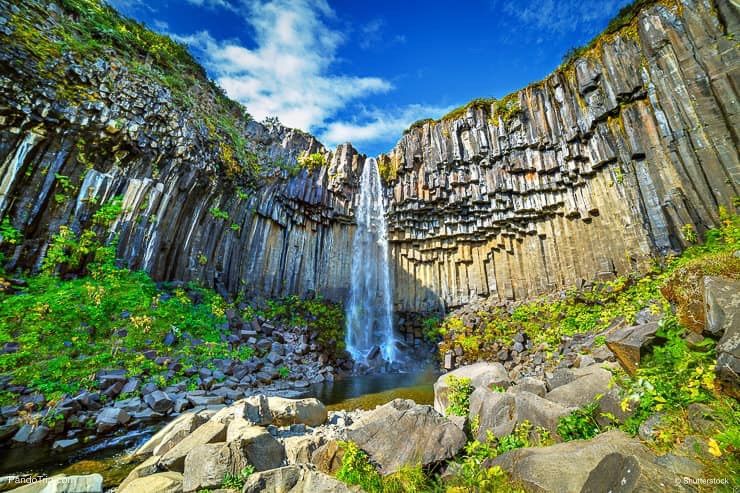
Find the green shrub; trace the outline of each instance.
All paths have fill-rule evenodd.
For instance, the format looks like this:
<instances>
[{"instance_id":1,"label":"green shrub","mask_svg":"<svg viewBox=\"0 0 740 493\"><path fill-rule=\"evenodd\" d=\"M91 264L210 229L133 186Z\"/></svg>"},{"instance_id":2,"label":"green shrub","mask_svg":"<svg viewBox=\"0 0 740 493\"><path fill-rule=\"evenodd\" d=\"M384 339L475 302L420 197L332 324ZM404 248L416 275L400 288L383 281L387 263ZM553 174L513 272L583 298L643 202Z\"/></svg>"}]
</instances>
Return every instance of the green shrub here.
<instances>
[{"instance_id":1,"label":"green shrub","mask_svg":"<svg viewBox=\"0 0 740 493\"><path fill-rule=\"evenodd\" d=\"M299 164L310 172L312 172L321 167L326 166L326 161L323 153L315 152L299 159Z\"/></svg>"},{"instance_id":2,"label":"green shrub","mask_svg":"<svg viewBox=\"0 0 740 493\"><path fill-rule=\"evenodd\" d=\"M255 472L254 466L250 464L237 474L226 473L222 482L222 488L231 489L236 489L240 491L243 489L245 481Z\"/></svg>"},{"instance_id":3,"label":"green shrub","mask_svg":"<svg viewBox=\"0 0 740 493\"><path fill-rule=\"evenodd\" d=\"M589 439L607 430L609 428L602 428L598 421L599 411L598 398L597 401L573 412L570 415L561 417L558 422L557 431L561 438L565 441L569 441L579 439Z\"/></svg>"},{"instance_id":4,"label":"green shrub","mask_svg":"<svg viewBox=\"0 0 740 493\"><path fill-rule=\"evenodd\" d=\"M448 375L445 380L448 386L448 398L449 404L446 410L447 415L467 416L469 414L470 400L470 396L474 389L471 383L471 379L464 377L459 378L453 375Z\"/></svg>"},{"instance_id":5,"label":"green shrub","mask_svg":"<svg viewBox=\"0 0 740 493\"><path fill-rule=\"evenodd\" d=\"M375 468L370 462L368 455L363 451L359 447L355 442L348 441L346 442L339 442L340 447L344 450L344 454L342 458L342 464L336 474L336 478L349 485L356 485L361 487L366 493L383 492L383 483L382 478Z\"/></svg>"}]
</instances>

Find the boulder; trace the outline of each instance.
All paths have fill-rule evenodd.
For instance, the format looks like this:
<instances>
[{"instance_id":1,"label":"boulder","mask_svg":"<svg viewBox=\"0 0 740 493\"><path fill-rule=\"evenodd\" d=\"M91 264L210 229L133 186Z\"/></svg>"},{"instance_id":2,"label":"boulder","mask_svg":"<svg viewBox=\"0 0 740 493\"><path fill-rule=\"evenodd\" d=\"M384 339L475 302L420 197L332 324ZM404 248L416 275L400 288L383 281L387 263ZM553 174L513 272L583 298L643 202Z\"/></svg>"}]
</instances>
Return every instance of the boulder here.
<instances>
[{"instance_id":1,"label":"boulder","mask_svg":"<svg viewBox=\"0 0 740 493\"><path fill-rule=\"evenodd\" d=\"M259 471L277 467L284 464L285 459L285 451L283 445L274 438L265 428L251 425L246 427L242 426L235 426L237 422L235 421L228 426L227 435L228 443L237 442L241 443L245 455L253 466Z\"/></svg>"},{"instance_id":2,"label":"boulder","mask_svg":"<svg viewBox=\"0 0 740 493\"><path fill-rule=\"evenodd\" d=\"M434 384L434 409L441 414L445 414L449 404L447 378L451 375L457 378L470 378L472 386L476 388L482 386L490 387L494 385L504 387L508 387L510 383L508 373L502 364L498 363L492 363L480 362L472 365L461 367L453 371L440 376Z\"/></svg>"},{"instance_id":3,"label":"boulder","mask_svg":"<svg viewBox=\"0 0 740 493\"><path fill-rule=\"evenodd\" d=\"M245 483L242 493L349 493L353 491L345 484L325 474L306 464L292 465L259 473L252 474Z\"/></svg>"},{"instance_id":4,"label":"boulder","mask_svg":"<svg viewBox=\"0 0 740 493\"><path fill-rule=\"evenodd\" d=\"M308 426L317 426L323 424L327 418L327 411L325 405L315 398L297 399L287 399L279 397L269 397L268 402L273 424L280 426L302 423Z\"/></svg>"},{"instance_id":5,"label":"boulder","mask_svg":"<svg viewBox=\"0 0 740 493\"><path fill-rule=\"evenodd\" d=\"M43 488L40 493L103 493L103 477L99 474L91 474L89 475L54 477L50 478Z\"/></svg>"},{"instance_id":6,"label":"boulder","mask_svg":"<svg viewBox=\"0 0 740 493\"><path fill-rule=\"evenodd\" d=\"M557 434L557 426L560 418L571 413L576 408L569 408L527 392L512 392L516 402L517 423L528 421L533 425L542 427L548 430L553 434Z\"/></svg>"},{"instance_id":7,"label":"boulder","mask_svg":"<svg viewBox=\"0 0 740 493\"><path fill-rule=\"evenodd\" d=\"M573 374L575 378L572 382L558 387L546 394L545 398L549 400L560 404L566 407L574 407L579 408L587 405L593 402L598 395L605 395L608 391L612 376L611 372L605 369L594 366L573 370Z\"/></svg>"},{"instance_id":8,"label":"boulder","mask_svg":"<svg viewBox=\"0 0 740 493\"><path fill-rule=\"evenodd\" d=\"M123 489L119 488L116 493L182 493L183 489L183 477L181 473L172 471L168 471L139 478L132 481Z\"/></svg>"},{"instance_id":9,"label":"boulder","mask_svg":"<svg viewBox=\"0 0 740 493\"><path fill-rule=\"evenodd\" d=\"M98 433L106 433L116 428L120 425L128 423L131 419L130 415L123 409L113 407L109 407L101 411L96 418L96 428Z\"/></svg>"},{"instance_id":10,"label":"boulder","mask_svg":"<svg viewBox=\"0 0 740 493\"><path fill-rule=\"evenodd\" d=\"M655 335L659 327L659 322L653 322L647 324L622 328L616 331L609 336L606 341L607 346L614 354L623 367L630 375L634 375L639 365L641 358L651 346L655 339Z\"/></svg>"},{"instance_id":11,"label":"boulder","mask_svg":"<svg viewBox=\"0 0 740 493\"><path fill-rule=\"evenodd\" d=\"M322 472L333 475L338 471L342 464L342 459L344 455L344 449L339 446L339 442L335 440L331 440L318 448L311 456L311 463L317 467Z\"/></svg>"},{"instance_id":12,"label":"boulder","mask_svg":"<svg viewBox=\"0 0 740 493\"><path fill-rule=\"evenodd\" d=\"M347 431L348 439L358 444L380 468L380 472L385 475L395 472L404 466L421 464L425 466L453 457L464 446L467 440L463 431L429 406L417 404L410 400L396 399L359 418Z\"/></svg>"},{"instance_id":13,"label":"boulder","mask_svg":"<svg viewBox=\"0 0 740 493\"><path fill-rule=\"evenodd\" d=\"M506 390L510 392L524 391L529 392L536 395L540 397L544 397L547 392L547 386L543 381L533 377L524 377L515 385Z\"/></svg>"},{"instance_id":14,"label":"boulder","mask_svg":"<svg viewBox=\"0 0 740 493\"><path fill-rule=\"evenodd\" d=\"M188 492L209 488L216 488L221 485L226 474L237 475L249 465L253 465L256 471L263 471L277 468L283 465L284 459L284 451L282 445L269 434L264 428L253 427L251 435L226 443L205 444L196 447L189 452L185 460L184 470L183 491Z\"/></svg>"},{"instance_id":15,"label":"boulder","mask_svg":"<svg viewBox=\"0 0 740 493\"><path fill-rule=\"evenodd\" d=\"M223 442L226 437L226 425L215 421L209 421L196 429L190 434L184 438L175 445L162 456L159 462L160 466L171 471L182 472L186 456L196 447L200 445L219 442Z\"/></svg>"},{"instance_id":16,"label":"boulder","mask_svg":"<svg viewBox=\"0 0 740 493\"><path fill-rule=\"evenodd\" d=\"M174 406L174 402L167 393L158 390L144 396L144 400L151 409L156 412L161 413L165 413L170 410Z\"/></svg>"},{"instance_id":17,"label":"boulder","mask_svg":"<svg viewBox=\"0 0 740 493\"><path fill-rule=\"evenodd\" d=\"M722 337L729 328L737 331L740 326L740 281L721 277L705 276L703 280L704 286L705 321L704 332L715 337Z\"/></svg>"},{"instance_id":18,"label":"boulder","mask_svg":"<svg viewBox=\"0 0 740 493\"><path fill-rule=\"evenodd\" d=\"M184 413L168 424L137 450L133 454L139 457L153 455L162 455L174 447L177 443L190 434L196 429L207 421L207 420L201 413Z\"/></svg>"},{"instance_id":19,"label":"boulder","mask_svg":"<svg viewBox=\"0 0 740 493\"><path fill-rule=\"evenodd\" d=\"M716 337L721 337L716 347L717 359L715 369L717 380L723 392L735 398L740 398L740 281L707 276L704 279L705 293L706 315L705 331Z\"/></svg>"},{"instance_id":20,"label":"boulder","mask_svg":"<svg viewBox=\"0 0 740 493\"><path fill-rule=\"evenodd\" d=\"M572 370L565 368L558 368L551 374L546 373L546 388L550 390L554 390L556 388L567 384L573 381L575 378Z\"/></svg>"},{"instance_id":21,"label":"boulder","mask_svg":"<svg viewBox=\"0 0 740 493\"><path fill-rule=\"evenodd\" d=\"M137 479L153 475L159 472L158 464L160 457L155 455L148 458L133 469L118 487L117 491L124 491L128 485Z\"/></svg>"},{"instance_id":22,"label":"boulder","mask_svg":"<svg viewBox=\"0 0 740 493\"><path fill-rule=\"evenodd\" d=\"M35 426L30 424L23 424L14 435L12 440L16 442L31 445L35 445L40 443L50 434L50 428L44 424Z\"/></svg>"},{"instance_id":23,"label":"boulder","mask_svg":"<svg viewBox=\"0 0 740 493\"><path fill-rule=\"evenodd\" d=\"M501 466L510 476L511 480L521 482L527 490L557 493L602 492L609 491L626 493L636 491L687 491L686 487L675 480L680 478L667 469L655 464L656 457L637 440L618 430L612 430L589 440L576 440L547 447L518 449L484 462L483 467Z\"/></svg>"},{"instance_id":24,"label":"boulder","mask_svg":"<svg viewBox=\"0 0 740 493\"><path fill-rule=\"evenodd\" d=\"M52 446L52 450L67 450L79 445L80 441L76 437L71 439L63 439L55 441Z\"/></svg>"},{"instance_id":25,"label":"boulder","mask_svg":"<svg viewBox=\"0 0 740 493\"><path fill-rule=\"evenodd\" d=\"M267 398L263 395L257 395L235 401L232 405L217 412L211 419L222 422L227 423L236 418L243 418L256 425L266 426L272 423L272 416Z\"/></svg>"},{"instance_id":26,"label":"boulder","mask_svg":"<svg viewBox=\"0 0 740 493\"><path fill-rule=\"evenodd\" d=\"M512 433L516 424L517 418L515 397L510 393L504 393L491 390L486 387L479 387L470 395L470 418L472 423L477 417L478 423L478 427L476 437L478 440L485 443L487 436L487 432L491 432L494 436L499 437Z\"/></svg>"},{"instance_id":27,"label":"boulder","mask_svg":"<svg viewBox=\"0 0 740 493\"><path fill-rule=\"evenodd\" d=\"M301 436L286 437L283 441L287 462L289 464L310 463L313 454L318 448L324 444L325 440L322 436L316 435L305 435Z\"/></svg>"}]
</instances>

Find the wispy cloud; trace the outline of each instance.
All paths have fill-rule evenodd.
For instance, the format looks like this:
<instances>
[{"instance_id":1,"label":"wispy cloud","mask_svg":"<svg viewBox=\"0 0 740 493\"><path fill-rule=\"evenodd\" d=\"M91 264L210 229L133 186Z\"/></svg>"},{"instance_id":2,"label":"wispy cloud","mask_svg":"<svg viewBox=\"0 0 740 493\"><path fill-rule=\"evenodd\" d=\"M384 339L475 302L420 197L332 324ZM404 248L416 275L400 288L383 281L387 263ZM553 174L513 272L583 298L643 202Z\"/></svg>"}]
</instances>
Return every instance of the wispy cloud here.
<instances>
[{"instance_id":1,"label":"wispy cloud","mask_svg":"<svg viewBox=\"0 0 740 493\"><path fill-rule=\"evenodd\" d=\"M493 9L500 10L531 29L535 29L541 33L560 35L578 32L595 32L601 29L596 23L607 20L615 15L619 8L627 4L629 0L603 0L596 5L592 2L580 0L531 0L525 3L500 0L492 0L491 5Z\"/></svg>"},{"instance_id":2,"label":"wispy cloud","mask_svg":"<svg viewBox=\"0 0 740 493\"><path fill-rule=\"evenodd\" d=\"M214 9L220 8L236 12L238 11L238 5L232 3L227 0L186 0L186 2L196 6L209 8Z\"/></svg>"},{"instance_id":3,"label":"wispy cloud","mask_svg":"<svg viewBox=\"0 0 740 493\"><path fill-rule=\"evenodd\" d=\"M380 18L376 18L359 28L359 45L362 50L381 50L390 46L406 43L406 36L401 34L389 35L387 32L387 25L386 21Z\"/></svg>"},{"instance_id":4,"label":"wispy cloud","mask_svg":"<svg viewBox=\"0 0 740 493\"><path fill-rule=\"evenodd\" d=\"M325 131L320 134L319 139L332 147L348 141L356 144L369 143L400 138L402 132L414 122L421 119L439 117L451 110L454 106L442 107L415 104L407 106L387 109L363 109L355 121L348 122L338 121L329 123Z\"/></svg>"},{"instance_id":5,"label":"wispy cloud","mask_svg":"<svg viewBox=\"0 0 740 493\"><path fill-rule=\"evenodd\" d=\"M345 40L342 33L329 27L326 21L335 15L325 0L252 0L240 4L240 12L244 20L254 31L255 48L248 48L237 42L217 40L208 31L176 38L203 53L205 65L230 96L245 104L249 112L258 119L277 115L283 123L310 131L320 129L345 106L352 102L372 94L392 90L392 84L380 77L363 77L333 73L338 46ZM224 0L189 0L219 2Z\"/></svg>"}]
</instances>

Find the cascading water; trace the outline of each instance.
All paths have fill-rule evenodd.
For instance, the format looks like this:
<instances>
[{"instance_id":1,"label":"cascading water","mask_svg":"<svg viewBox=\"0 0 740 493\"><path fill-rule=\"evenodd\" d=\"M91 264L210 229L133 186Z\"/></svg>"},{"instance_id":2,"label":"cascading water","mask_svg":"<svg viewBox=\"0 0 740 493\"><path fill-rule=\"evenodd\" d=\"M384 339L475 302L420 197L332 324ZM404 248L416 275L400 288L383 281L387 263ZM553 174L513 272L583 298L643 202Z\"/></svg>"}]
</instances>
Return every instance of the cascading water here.
<instances>
[{"instance_id":1,"label":"cascading water","mask_svg":"<svg viewBox=\"0 0 740 493\"><path fill-rule=\"evenodd\" d=\"M398 358L393 325L392 302L392 284L390 278L387 231L380 176L376 161L369 157L365 162L360 185L359 201L355 214L357 226L353 242L350 295L346 313L346 346L355 361L366 360L373 347L378 346L383 359L388 362L395 362Z\"/></svg>"}]
</instances>

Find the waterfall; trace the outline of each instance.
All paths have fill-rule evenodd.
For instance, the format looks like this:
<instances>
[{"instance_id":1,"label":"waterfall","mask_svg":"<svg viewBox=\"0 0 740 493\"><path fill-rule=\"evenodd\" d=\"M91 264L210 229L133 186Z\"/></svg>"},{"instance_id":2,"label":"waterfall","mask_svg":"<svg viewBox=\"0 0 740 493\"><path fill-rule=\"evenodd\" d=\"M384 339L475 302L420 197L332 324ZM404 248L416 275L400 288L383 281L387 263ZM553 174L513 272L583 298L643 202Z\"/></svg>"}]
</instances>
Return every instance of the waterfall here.
<instances>
[{"instance_id":1,"label":"waterfall","mask_svg":"<svg viewBox=\"0 0 740 493\"><path fill-rule=\"evenodd\" d=\"M350 295L346 313L346 346L354 360L366 360L375 346L379 348L383 359L393 363L397 358L396 340L393 332L392 293L392 285L390 277L386 219L383 202L381 181L377 164L373 158L368 158L365 162L360 185L359 202L355 211L355 216L357 227L353 239Z\"/></svg>"},{"instance_id":2,"label":"waterfall","mask_svg":"<svg viewBox=\"0 0 740 493\"><path fill-rule=\"evenodd\" d=\"M40 135L29 131L17 147L15 154L9 154L8 157L0 167L0 217L4 211L5 207L9 201L11 190L17 175L23 165L28 152L32 149L36 142L41 139Z\"/></svg>"}]
</instances>

